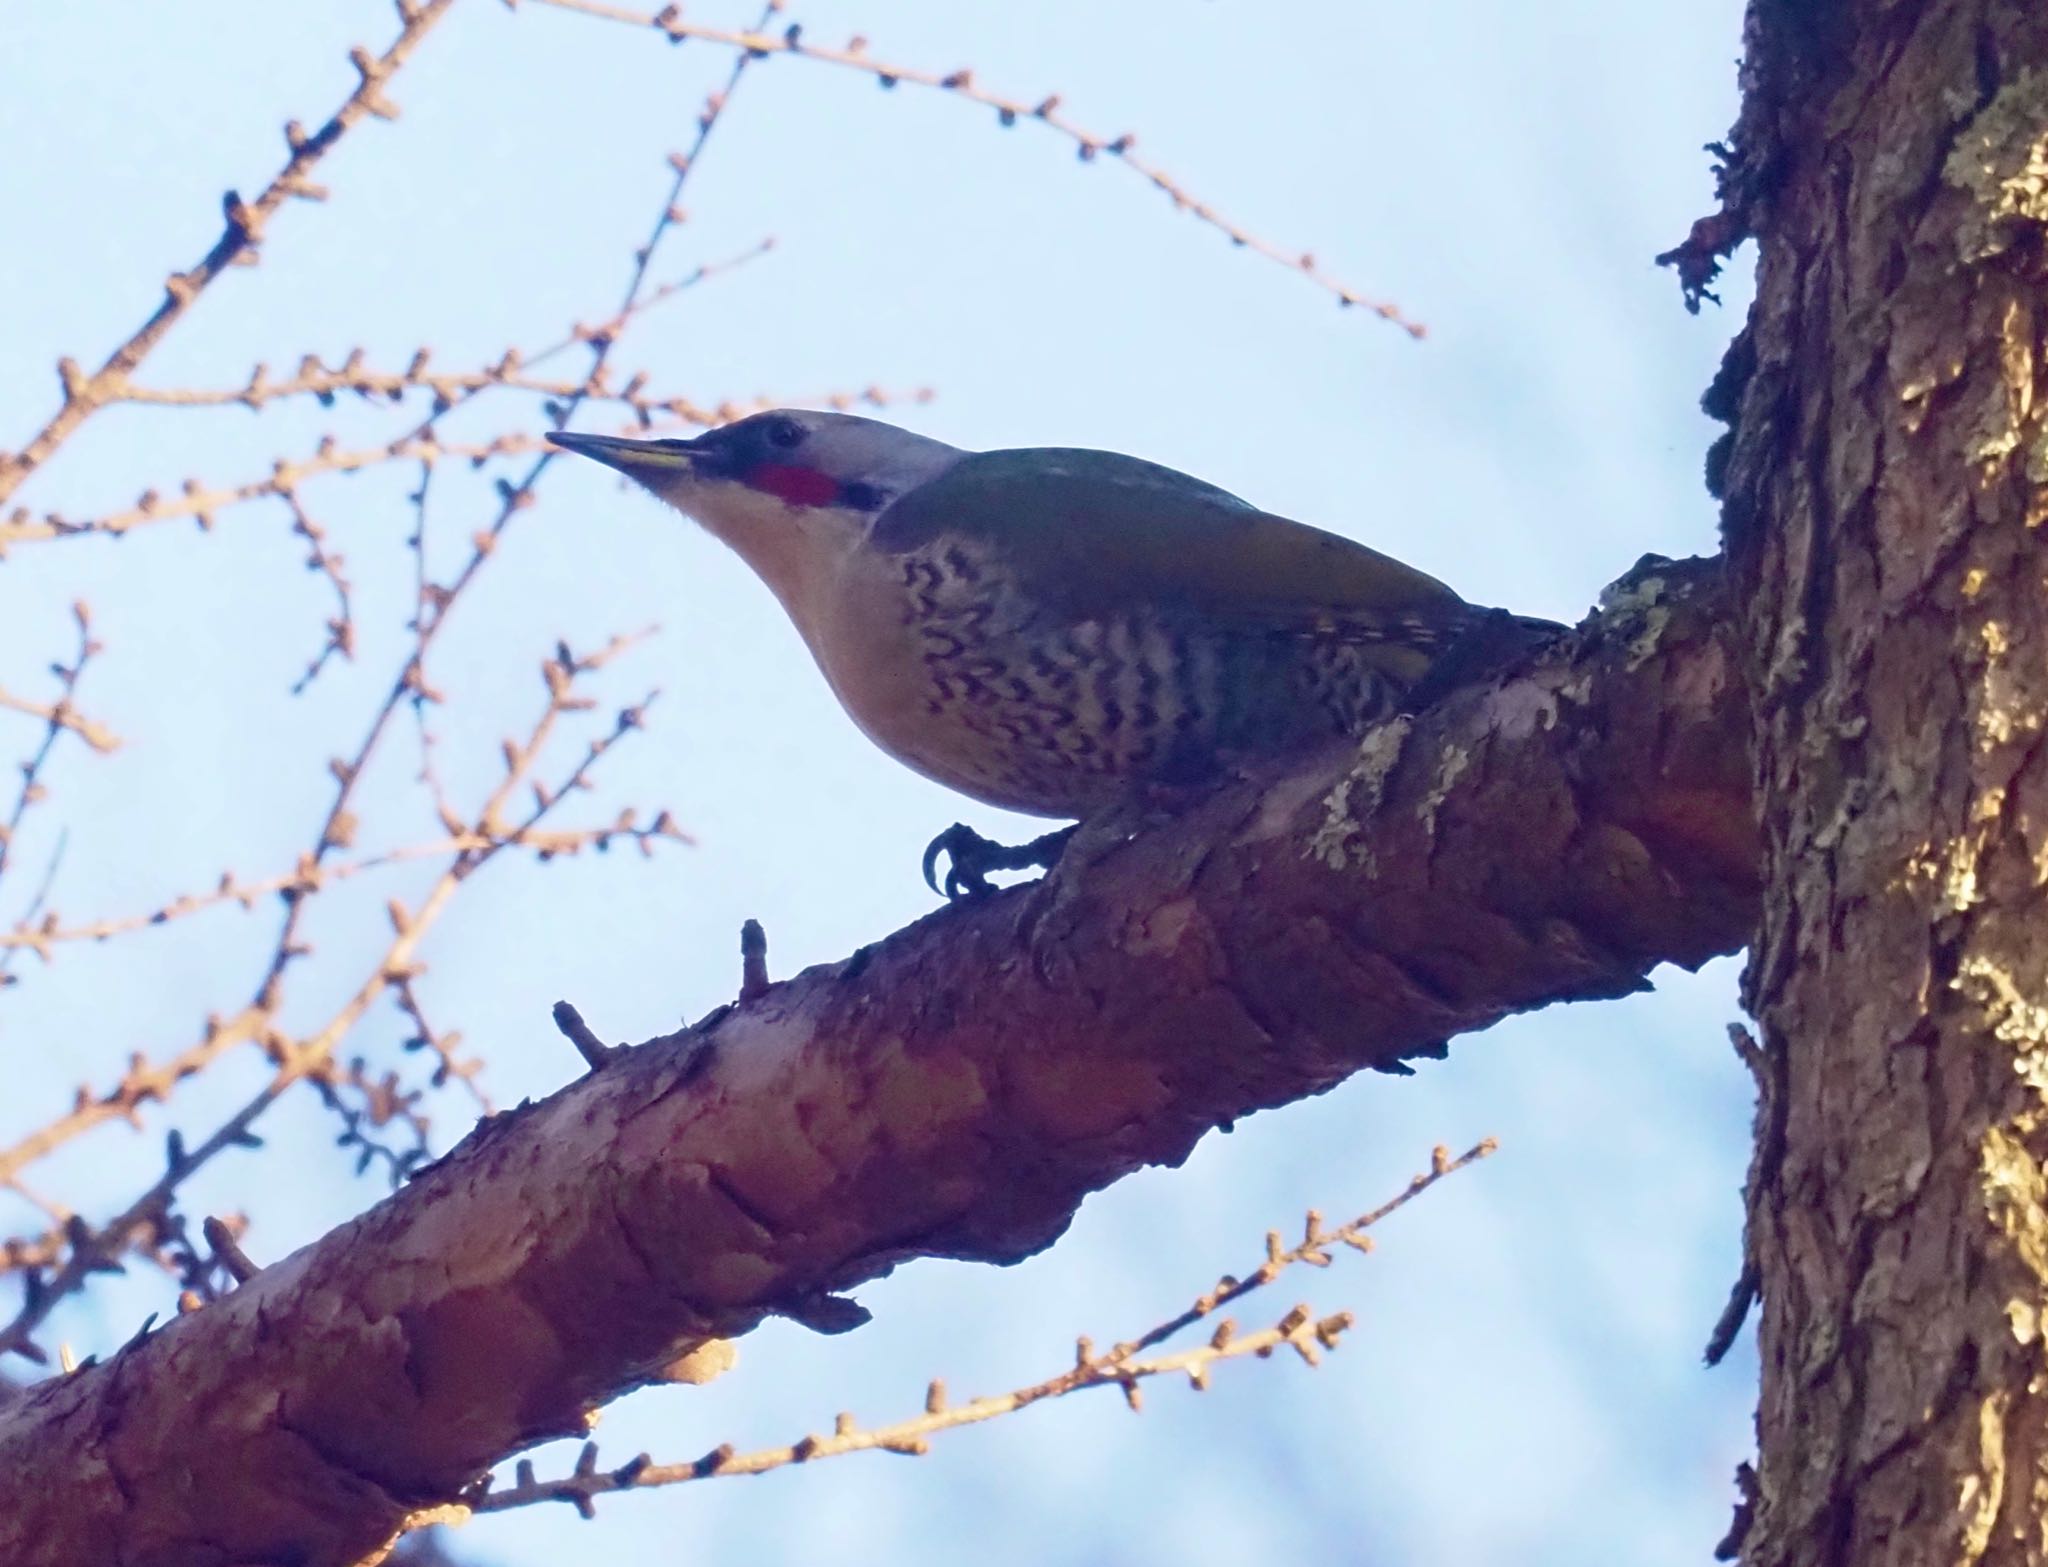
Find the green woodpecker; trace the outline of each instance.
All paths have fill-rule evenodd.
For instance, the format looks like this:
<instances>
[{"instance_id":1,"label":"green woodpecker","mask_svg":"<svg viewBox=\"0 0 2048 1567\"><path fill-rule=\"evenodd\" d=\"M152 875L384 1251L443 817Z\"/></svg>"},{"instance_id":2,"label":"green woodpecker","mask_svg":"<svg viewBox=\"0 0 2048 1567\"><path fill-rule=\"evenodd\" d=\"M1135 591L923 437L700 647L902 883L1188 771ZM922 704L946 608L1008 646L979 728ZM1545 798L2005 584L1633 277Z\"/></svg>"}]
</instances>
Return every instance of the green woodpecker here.
<instances>
[{"instance_id":1,"label":"green woodpecker","mask_svg":"<svg viewBox=\"0 0 2048 1567\"><path fill-rule=\"evenodd\" d=\"M1484 625L1493 648L1523 646L1558 627L1471 606L1441 582L1357 542L1259 510L1217 487L1153 463L1109 452L1051 447L969 452L879 421L837 413L779 410L755 415L692 439L638 440L556 432L553 443L612 467L694 519L738 553L778 598L845 710L877 746L921 773L983 802L1042 817L1091 818L1152 784L1195 783L1231 762L1362 730L1395 712L1450 648ZM986 869L1049 862L1064 834L1007 852L958 827L932 845L952 855L948 893L986 890Z\"/></svg>"}]
</instances>

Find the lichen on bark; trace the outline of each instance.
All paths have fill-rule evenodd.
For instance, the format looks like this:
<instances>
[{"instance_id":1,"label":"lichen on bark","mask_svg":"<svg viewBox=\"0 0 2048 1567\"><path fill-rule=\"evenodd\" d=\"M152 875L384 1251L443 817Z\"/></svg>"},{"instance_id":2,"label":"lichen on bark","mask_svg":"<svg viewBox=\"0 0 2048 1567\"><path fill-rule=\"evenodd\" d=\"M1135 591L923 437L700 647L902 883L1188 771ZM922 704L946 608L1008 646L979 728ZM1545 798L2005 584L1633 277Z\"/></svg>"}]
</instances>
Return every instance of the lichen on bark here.
<instances>
[{"instance_id":1,"label":"lichen on bark","mask_svg":"<svg viewBox=\"0 0 2048 1567\"><path fill-rule=\"evenodd\" d=\"M2048 196L2048 8L1975 0L1824 6L1754 0L1738 148L1760 247L1758 298L1736 351L1733 440L1719 471L1754 712L1767 893L1746 983L1782 1137L1752 1174L1749 1222L1763 1297L1759 1494L1740 1554L1751 1565L2040 1561L2047 1552L2048 1365L2040 1334L2048 1304L2048 1194L2040 1174L2048 1146L2048 923L2039 918L2048 871L2048 599L2040 537L2044 287L2043 202Z\"/></svg>"}]
</instances>

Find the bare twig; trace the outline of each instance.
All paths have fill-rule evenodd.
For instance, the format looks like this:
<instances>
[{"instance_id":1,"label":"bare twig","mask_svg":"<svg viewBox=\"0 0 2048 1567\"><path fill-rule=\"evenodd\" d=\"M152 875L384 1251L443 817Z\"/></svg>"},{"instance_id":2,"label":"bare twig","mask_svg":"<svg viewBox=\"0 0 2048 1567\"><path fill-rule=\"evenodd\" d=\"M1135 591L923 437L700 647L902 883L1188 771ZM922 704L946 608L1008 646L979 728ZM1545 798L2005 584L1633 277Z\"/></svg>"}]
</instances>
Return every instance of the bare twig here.
<instances>
[{"instance_id":1,"label":"bare twig","mask_svg":"<svg viewBox=\"0 0 2048 1567\"><path fill-rule=\"evenodd\" d=\"M355 643L355 629L351 586L343 571L343 556L330 549L324 528L310 515L297 491L287 489L281 497L293 519L293 533L307 542L306 568L325 577L336 598L336 612L326 620L326 637L321 647L290 691L299 696L312 684L332 657L353 658Z\"/></svg>"},{"instance_id":2,"label":"bare twig","mask_svg":"<svg viewBox=\"0 0 2048 1567\"><path fill-rule=\"evenodd\" d=\"M332 1089L331 1052L372 1002L411 973L410 946L463 880L497 851L456 854L417 915L391 903L396 942L377 972L318 1036L294 1042L274 1025L285 967L307 949L298 934L306 899L291 898L263 983L236 1028L211 1028L198 1052L208 1061L237 1036L261 1038L278 1067L272 1082L212 1136L177 1162L128 1212L165 1207L180 1180L215 1154L248 1138L250 1126L291 1082L306 1076ZM317 874L329 854L352 840L355 828L349 801L399 706L433 699L424 666L431 646L458 600L484 567L513 517L526 507L553 453L542 449L519 482L500 481L498 512L488 525L472 534L470 554L451 583L420 581L414 645L353 756L331 765L338 786L300 870ZM511 792L525 780L561 715L590 705L569 692L575 677L610 660L630 639L618 639L594 656L578 659L564 645L544 668L550 704L525 744L505 743L506 774L478 814L472 831L488 842L532 831L565 795L583 786L590 769L617 740L639 726L647 703L621 710L613 732L593 743L565 781L552 791L536 784L534 808L518 826L508 828L506 810ZM29 1336L55 1300L81 1283L88 1270L76 1254L0 1336L0 1348L31 1349ZM630 313L638 302L656 244L678 215L672 203L690 169L688 159L676 163L669 201L636 259L620 313ZM600 381L616 337L593 338L591 369L551 414L564 421ZM305 471L280 462L269 479L236 491L232 499L292 494ZM449 452L429 438L392 442L384 460L414 458L428 466ZM718 97L699 116L696 145L700 149L718 119L724 98ZM424 569L425 485L415 501L420 516L414 542ZM208 515L204 493L188 485L187 505L203 522ZM64 1125L89 1120L96 1105L84 1094ZM55 1130L47 1127L27 1144L46 1152ZM517 446L517 439L495 443L484 455L504 455ZM160 511L156 497L146 497L137 511ZM630 812L616 824L622 832L634 828ZM57 532L83 531L56 518ZM330 448L317 459L338 467ZM359 1127L351 1119L344 1137L357 1137Z\"/></svg>"},{"instance_id":3,"label":"bare twig","mask_svg":"<svg viewBox=\"0 0 2048 1567\"><path fill-rule=\"evenodd\" d=\"M56 844L47 860L44 871L18 924L25 928L41 923L69 842L69 829L61 829ZM20 949L11 947L0 951L0 989L16 982L12 970Z\"/></svg>"},{"instance_id":4,"label":"bare twig","mask_svg":"<svg viewBox=\"0 0 2048 1567\"><path fill-rule=\"evenodd\" d=\"M772 235L723 260L700 264L685 274L631 299L606 319L594 325L578 322L564 335L546 347L522 356L511 350L499 363L511 362L528 372L578 347L621 336L626 328L662 303L713 278L724 275L768 254L775 247ZM408 432L407 439L429 434L440 417L488 390L487 386L455 391L444 408L437 396L434 410ZM634 388L636 377L614 392L607 390L591 394L595 400L615 399L628 401L627 393ZM551 393L546 409L559 425L560 413L554 398L568 393ZM600 386L607 386L602 369L596 377ZM522 389L542 390L537 382ZM416 353L414 363L421 363Z\"/></svg>"},{"instance_id":5,"label":"bare twig","mask_svg":"<svg viewBox=\"0 0 2048 1567\"><path fill-rule=\"evenodd\" d=\"M240 503L290 494L307 480L322 475L354 472L394 462L465 460L477 467L493 459L542 452L547 444L539 433L505 434L483 443L444 443L427 437L362 448L344 449L330 438L322 441L311 455L298 460L278 459L267 476L233 485L210 487L195 479L187 481L179 495L167 498L155 491L145 492L132 507L93 518L72 520L54 512L36 518L20 513L0 525L0 551L13 544L90 534L119 535L148 524L189 517L210 528L217 513Z\"/></svg>"},{"instance_id":6,"label":"bare twig","mask_svg":"<svg viewBox=\"0 0 2048 1567\"><path fill-rule=\"evenodd\" d=\"M544 861L628 841L647 852L659 841L692 842L665 810L644 825L624 817L601 827L562 830L522 824L496 835L470 830L363 859L322 866L305 859L292 873L251 883L226 877L211 893L185 896L148 913L68 928L45 921L0 936L0 950L30 950L45 958L58 942L103 940L233 902L247 909L268 895L302 899L350 877L396 864L439 858L484 860L507 848L518 848ZM0 1180L6 1182L65 1143L107 1121L125 1119L136 1125L144 1105L165 1100L179 1083L197 1075L231 1049L261 1037L264 1011L253 1005L230 1019L210 1018L196 1043L157 1064L136 1053L119 1079L100 1094L81 1088L69 1112L0 1150ZM474 1080L478 1065L454 1054L460 1033L436 1035L427 1027L407 984L394 980L395 998L420 1031L406 1048L431 1050L438 1059L435 1087L452 1077L461 1080L486 1109L489 1103Z\"/></svg>"},{"instance_id":7,"label":"bare twig","mask_svg":"<svg viewBox=\"0 0 2048 1567\"><path fill-rule=\"evenodd\" d=\"M410 435L384 444L346 449L330 438L321 441L310 455L295 460L279 459L266 476L231 485L210 486L189 479L175 497L148 490L131 507L90 518L70 518L54 511L37 516L19 509L0 525L0 557L11 546L46 540L91 535L119 535L150 524L190 517L209 529L218 513L237 505L292 493L309 480L324 475L356 472L398 462L438 463L462 460L477 468L495 459L536 454L543 462L550 450L542 433L517 431L480 442L445 442L428 435ZM926 388L898 394L877 387L853 393L834 392L810 398L730 400L711 408L676 400L682 411L653 425L638 423L622 428L622 433L644 434L670 428L710 428L786 402L815 404L840 409L929 401L932 394ZM523 494L530 490L531 476L513 490Z\"/></svg>"},{"instance_id":8,"label":"bare twig","mask_svg":"<svg viewBox=\"0 0 2048 1567\"><path fill-rule=\"evenodd\" d=\"M581 325L542 349L527 354L511 348L490 365L458 372L434 369L431 349L420 347L403 370L380 370L368 365L366 351L354 349L338 365L327 366L315 355L302 356L293 375L275 380L266 364L256 364L240 385L214 388L125 386L111 401L147 406L260 408L303 395L329 404L345 394L373 404L394 404L413 392L429 392L437 405L434 418L481 392L500 388L548 397L571 396L586 383L534 376L531 371L574 347L620 334L624 327L657 306L705 282L728 274L772 252L775 240L769 236L724 259L705 263L647 292L597 326ZM586 394L593 400L621 402L649 415L682 414L693 405L685 398L654 398L640 377L615 388L602 378Z\"/></svg>"},{"instance_id":9,"label":"bare twig","mask_svg":"<svg viewBox=\"0 0 2048 1567\"><path fill-rule=\"evenodd\" d=\"M420 484L412 496L416 522L409 541L417 571L413 652L371 730L361 756L373 750L394 704L409 696L418 723L422 775L445 822L450 817L433 764L434 736L427 709L438 697L426 674L429 649L453 602L481 566L512 516L531 499L534 487L557 453L546 446L517 485L501 485L502 508L488 531L472 536L473 554L450 588L428 581L425 550L429 485L433 462L422 458ZM579 325L566 339L541 353L543 360L580 342L591 346L591 360L581 381L545 405L555 429L565 426L587 399L604 391L609 358L626 324L658 302L767 251L772 239L720 267L700 266L684 278L649 291L646 280L661 240L682 215L677 204L692 170L747 66L744 58L733 65L723 93L712 96L698 116L694 143L686 155L671 158L672 178L647 241L635 253L626 288L608 324L592 331ZM705 423L695 408L673 400L667 410L675 419ZM517 372L515 356L508 354L497 369L507 375ZM430 437L433 415L406 440ZM461 399L435 395L437 414ZM630 401L642 383L636 376L621 394ZM637 406L640 425L651 424L648 407ZM768 0L761 19L771 16L781 0ZM423 370L426 351L421 350L410 369ZM722 410L707 422L724 422L734 414ZM565 647L560 662L571 664Z\"/></svg>"},{"instance_id":10,"label":"bare twig","mask_svg":"<svg viewBox=\"0 0 2048 1567\"><path fill-rule=\"evenodd\" d=\"M536 786L532 808L515 816L510 809L514 793L528 782L561 720L591 705L573 689L577 677L602 667L638 639L622 636L590 655L577 656L562 646L543 666L547 703L525 739L504 742L505 771L461 837L469 843L452 854L418 911L390 901L391 941L348 1001L315 1034L294 1038L279 1024L280 980L287 964L307 949L295 935L307 898L294 899L255 999L234 1020L210 1020L205 1038L172 1061L152 1069L137 1057L117 1091L96 1099L83 1091L72 1111L0 1155L0 1181L91 1125L118 1114L134 1116L142 1102L197 1072L236 1042L259 1041L275 1065L270 1082L203 1142L179 1150L156 1181L98 1233L102 1237L127 1237L139 1227L162 1226L177 1189L194 1173L227 1148L252 1144L254 1123L296 1082L307 1078L329 1090L351 1078L331 1064L337 1048L376 1003L419 972L418 948L426 933L468 878L508 846L532 834L563 801L583 787L592 769L624 736L641 726L647 702L622 709L555 787ZM31 1335L58 1301L79 1288L107 1259L106 1243L75 1245L61 1268L29 1294L13 1322L0 1335L0 1349L36 1354ZM603 830L618 834L635 830L631 812ZM331 812L321 841L334 841L337 819ZM675 834L650 829L640 843Z\"/></svg>"},{"instance_id":11,"label":"bare twig","mask_svg":"<svg viewBox=\"0 0 2048 1567\"><path fill-rule=\"evenodd\" d=\"M57 945L106 940L232 904L247 912L269 896L298 899L359 875L412 862L486 850L519 848L545 859L579 854L587 849L607 850L615 840L642 844L655 838L690 844L691 838L664 812L649 824L570 829L532 828L494 837L466 829L435 839L356 859L316 865L304 856L291 872L246 881L226 873L209 891L183 895L140 913L68 925L53 914L27 919L0 935L0 951L27 950L47 961Z\"/></svg>"},{"instance_id":12,"label":"bare twig","mask_svg":"<svg viewBox=\"0 0 2048 1567\"><path fill-rule=\"evenodd\" d=\"M558 1000L552 1008L552 1018L560 1032L574 1045L589 1070L594 1072L602 1068L610 1058L613 1047L607 1045L598 1038L572 1004L565 1000Z\"/></svg>"},{"instance_id":13,"label":"bare twig","mask_svg":"<svg viewBox=\"0 0 2048 1567\"><path fill-rule=\"evenodd\" d=\"M738 997L742 1002L754 999L771 989L767 962L767 939L765 930L758 920L749 918L743 923L740 935L742 962L742 976Z\"/></svg>"},{"instance_id":14,"label":"bare twig","mask_svg":"<svg viewBox=\"0 0 2048 1567\"><path fill-rule=\"evenodd\" d=\"M255 1276L260 1270L241 1247L229 1227L219 1217L207 1216L203 1221L202 1232L217 1261L237 1283L244 1283Z\"/></svg>"},{"instance_id":15,"label":"bare twig","mask_svg":"<svg viewBox=\"0 0 2048 1567\"><path fill-rule=\"evenodd\" d=\"M166 279L164 299L151 316L90 375L70 359L59 363L64 399L55 414L19 452L0 455L0 500L5 500L92 415L120 397L130 376L200 296L228 267L257 252L269 219L291 199L322 200L326 192L310 178L313 169L351 129L367 117L394 119L399 112L385 92L395 74L451 5L452 0L402 0L400 32L381 56L358 47L351 55L360 82L323 126L309 134L294 121L284 127L289 155L277 175L251 203L230 190L223 199L224 231L193 266Z\"/></svg>"},{"instance_id":16,"label":"bare twig","mask_svg":"<svg viewBox=\"0 0 2048 1567\"><path fill-rule=\"evenodd\" d=\"M425 1052L432 1055L436 1062L429 1085L438 1089L452 1079L461 1082L480 1111L488 1115L494 1110L493 1103L478 1081L484 1062L478 1057L463 1057L458 1050L464 1037L460 1029L437 1030L429 1020L417 991L417 975L407 974L394 978L392 992L394 1002L416 1030L400 1047L407 1052Z\"/></svg>"},{"instance_id":17,"label":"bare twig","mask_svg":"<svg viewBox=\"0 0 2048 1567\"><path fill-rule=\"evenodd\" d=\"M849 1413L840 1415L831 1434L809 1434L794 1443L740 1453L727 1444L693 1461L662 1465L644 1453L613 1469L598 1469L596 1443L586 1443L571 1474L551 1479L538 1479L529 1460L519 1461L514 1485L478 1495L467 1504L470 1513L492 1513L548 1501L571 1504L585 1518L595 1517L594 1497L612 1492L671 1486L700 1480L758 1474L801 1463L874 1450L923 1457L934 1434L1011 1415L1039 1401L1098 1387L1118 1386L1135 1408L1140 1382L1163 1375L1182 1374L1198 1389L1205 1388L1214 1365L1244 1357L1269 1358L1277 1348L1291 1348L1312 1366L1354 1323L1349 1311L1314 1319L1305 1307L1297 1307L1273 1326L1250 1334L1220 1333L1211 1341L1171 1354L1109 1366L1088 1364L1038 1385L952 1407L928 1408L922 1415L880 1427L861 1428ZM459 1522L444 1508L421 1522Z\"/></svg>"},{"instance_id":18,"label":"bare twig","mask_svg":"<svg viewBox=\"0 0 2048 1567\"><path fill-rule=\"evenodd\" d=\"M119 738L105 726L79 713L64 698L53 704L38 703L14 695L0 687L0 708L36 718L55 728L67 730L75 734L94 750L104 754L113 752L120 744Z\"/></svg>"},{"instance_id":19,"label":"bare twig","mask_svg":"<svg viewBox=\"0 0 2048 1567\"><path fill-rule=\"evenodd\" d=\"M530 373L531 362L512 349L492 365L474 369L441 371L432 367L429 350L422 347L402 370L378 369L368 364L362 350L352 351L339 366L324 366L316 356L306 356L292 375L273 380L266 365L256 364L244 385L232 388L131 388L117 400L134 404L185 408L235 406L255 409L297 397L311 397L327 405L343 394L382 406L400 402L410 394L425 393L433 400L435 419L476 393L500 388L548 398L565 398L582 391L588 400L620 403L648 418L667 416L687 419L703 409L687 397L658 397L650 391L644 373L617 387L601 376L594 385L570 378L549 378Z\"/></svg>"},{"instance_id":20,"label":"bare twig","mask_svg":"<svg viewBox=\"0 0 2048 1567\"><path fill-rule=\"evenodd\" d=\"M1412 1178L1407 1188L1395 1197L1332 1231L1323 1231L1320 1213L1311 1209L1306 1216L1303 1239L1294 1248L1284 1248L1278 1231L1268 1233L1266 1261L1243 1280L1225 1275L1210 1293L1198 1298L1184 1313L1134 1340L1118 1345L1111 1355L1135 1354L1157 1345L1224 1306L1271 1282L1290 1266L1300 1263L1321 1267L1332 1261L1331 1245L1344 1245L1363 1252L1372 1249L1367 1231L1448 1176L1492 1155L1499 1145L1489 1137L1455 1158L1441 1145L1433 1151L1430 1171Z\"/></svg>"},{"instance_id":21,"label":"bare twig","mask_svg":"<svg viewBox=\"0 0 2048 1567\"><path fill-rule=\"evenodd\" d=\"M1267 1329L1241 1335L1229 1319L1220 1321L1206 1342L1174 1353L1145 1357L1154 1348L1295 1265L1328 1266L1335 1243L1368 1251L1366 1231L1449 1175L1490 1154L1496 1145L1489 1139L1456 1158L1436 1149L1430 1172L1415 1177L1401 1194L1333 1231L1324 1231L1317 1213L1309 1213L1304 1241L1290 1249L1269 1234L1266 1261L1243 1281L1228 1278L1176 1317L1101 1353L1085 1337L1077 1342L1072 1367L1027 1387L954 1405L938 1380L928 1386L923 1414L882 1426L863 1429L850 1414L840 1414L830 1435L809 1434L795 1443L741 1453L728 1443L693 1461L658 1465L644 1453L614 1468L600 1469L596 1443L585 1444L570 1474L541 1480L529 1460L518 1461L513 1485L497 1488L488 1480L462 1498L467 1511L456 1515L439 1508L409 1527L548 1502L568 1503L587 1519L598 1495L750 1474L868 1450L922 1456L932 1435L1014 1414L1037 1403L1099 1387L1116 1386L1134 1411L1141 1406L1139 1383L1165 1374L1184 1374L1195 1389L1204 1390L1215 1365L1247 1356L1265 1359L1284 1346L1313 1367L1354 1323L1349 1311L1317 1318L1306 1305L1297 1305Z\"/></svg>"},{"instance_id":22,"label":"bare twig","mask_svg":"<svg viewBox=\"0 0 2048 1567\"><path fill-rule=\"evenodd\" d=\"M808 42L797 25L777 34L737 31L685 19L679 5L648 12L595 0L536 0L557 8L658 31L673 40L699 39L739 49L743 59L786 55L861 72L888 89L903 83L944 91L992 110L1004 128L1028 119L1045 125L1072 143L1080 160L1090 162L1105 154L1116 158L1169 199L1177 209L1223 234L1232 244L1297 272L1346 307L1358 307L1420 339L1426 331L1389 303L1368 298L1325 272L1311 253L1289 251L1257 235L1197 198L1162 168L1134 154L1135 136L1103 137L1084 128L1061 110L1059 96L1050 95L1034 102L1003 96L977 86L970 70L927 71L886 62L868 54L866 40L857 38L837 49Z\"/></svg>"},{"instance_id":23,"label":"bare twig","mask_svg":"<svg viewBox=\"0 0 2048 1567\"><path fill-rule=\"evenodd\" d=\"M692 172L755 56L750 50L735 58L722 89L713 92L700 108L691 145L682 153L671 155L672 180L647 240L634 254L634 263L617 315L628 319L640 306L651 264L663 239L684 216L679 204ZM590 338L599 350L592 368L593 377L601 373L606 355L616 339L616 333L604 333ZM765 26L782 8L782 0L766 0L755 30Z\"/></svg>"},{"instance_id":24,"label":"bare twig","mask_svg":"<svg viewBox=\"0 0 2048 1567\"><path fill-rule=\"evenodd\" d=\"M374 1162L383 1161L394 1189L430 1156L430 1119L421 1107L425 1089L404 1087L396 1070L377 1072L360 1055L344 1063L332 1063L309 1075L309 1081L326 1106L340 1118L343 1127L335 1146L354 1153L354 1171L360 1177ZM404 1147L381 1134L395 1126L411 1137ZM398 978L394 976L389 994L401 1011L405 1011ZM482 1062L473 1062L471 1069L481 1069ZM403 976L409 981L417 970Z\"/></svg>"},{"instance_id":25,"label":"bare twig","mask_svg":"<svg viewBox=\"0 0 2048 1567\"><path fill-rule=\"evenodd\" d=\"M105 728L80 716L73 705L77 687L91 659L103 648L92 636L89 608L81 601L73 604L73 616L79 641L71 663L53 662L50 669L58 681L58 699L47 705L9 699L6 706L42 719L45 729L38 747L19 768L20 783L5 822L0 824L0 876L8 869L11 851L29 811L46 796L45 772L61 736L74 732L97 751L110 751L119 743Z\"/></svg>"}]
</instances>

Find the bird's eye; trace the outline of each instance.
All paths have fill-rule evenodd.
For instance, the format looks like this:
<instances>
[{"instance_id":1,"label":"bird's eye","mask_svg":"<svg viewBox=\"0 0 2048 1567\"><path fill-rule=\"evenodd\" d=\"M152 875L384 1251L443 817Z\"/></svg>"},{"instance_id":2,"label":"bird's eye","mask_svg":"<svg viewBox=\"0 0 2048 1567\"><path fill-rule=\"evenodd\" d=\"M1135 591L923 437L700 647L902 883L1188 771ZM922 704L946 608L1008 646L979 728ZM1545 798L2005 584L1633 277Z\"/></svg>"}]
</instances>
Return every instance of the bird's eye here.
<instances>
[{"instance_id":1,"label":"bird's eye","mask_svg":"<svg viewBox=\"0 0 2048 1567\"><path fill-rule=\"evenodd\" d=\"M785 450L797 447L804 441L806 434L804 427L795 418L779 417L766 422L763 432L769 445Z\"/></svg>"},{"instance_id":2,"label":"bird's eye","mask_svg":"<svg viewBox=\"0 0 2048 1567\"><path fill-rule=\"evenodd\" d=\"M840 495L841 506L862 512L879 511L892 497L891 492L878 486L857 481L843 485Z\"/></svg>"}]
</instances>

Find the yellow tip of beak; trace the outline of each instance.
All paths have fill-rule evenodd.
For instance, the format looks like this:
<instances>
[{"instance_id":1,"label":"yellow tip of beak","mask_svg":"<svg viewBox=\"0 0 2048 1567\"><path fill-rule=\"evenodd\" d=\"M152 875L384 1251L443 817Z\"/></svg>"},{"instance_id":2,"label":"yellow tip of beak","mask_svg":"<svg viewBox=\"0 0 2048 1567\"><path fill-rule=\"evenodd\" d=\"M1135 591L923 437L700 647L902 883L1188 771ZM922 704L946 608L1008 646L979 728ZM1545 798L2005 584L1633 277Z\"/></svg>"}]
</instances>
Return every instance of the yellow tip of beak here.
<instances>
[{"instance_id":1,"label":"yellow tip of beak","mask_svg":"<svg viewBox=\"0 0 2048 1567\"><path fill-rule=\"evenodd\" d=\"M551 431L546 437L551 444L563 450L590 458L631 476L657 471L687 470L692 466L693 455L686 442L639 440L568 431Z\"/></svg>"}]
</instances>

